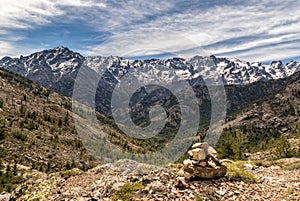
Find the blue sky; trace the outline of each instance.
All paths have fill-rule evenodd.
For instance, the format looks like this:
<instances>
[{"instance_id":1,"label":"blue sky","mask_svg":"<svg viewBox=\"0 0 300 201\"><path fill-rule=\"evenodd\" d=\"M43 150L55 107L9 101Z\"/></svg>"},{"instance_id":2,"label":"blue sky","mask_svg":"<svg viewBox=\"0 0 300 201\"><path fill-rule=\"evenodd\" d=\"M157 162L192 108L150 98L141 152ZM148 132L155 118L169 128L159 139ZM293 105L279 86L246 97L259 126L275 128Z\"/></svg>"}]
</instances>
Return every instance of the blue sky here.
<instances>
[{"instance_id":1,"label":"blue sky","mask_svg":"<svg viewBox=\"0 0 300 201\"><path fill-rule=\"evenodd\" d=\"M238 58L244 60L266 62L274 60L300 60L300 2L291 0L283 2L276 0L250 0L246 2L234 0L193 0L189 1L175 0L164 1L158 0L147 1L143 0L67 0L63 1L53 0L0 0L0 57L26 55L40 50L53 48L60 45L65 46L86 56L91 55L115 55L133 58L167 57L171 55L182 57L190 57L196 55L213 55Z\"/></svg>"}]
</instances>

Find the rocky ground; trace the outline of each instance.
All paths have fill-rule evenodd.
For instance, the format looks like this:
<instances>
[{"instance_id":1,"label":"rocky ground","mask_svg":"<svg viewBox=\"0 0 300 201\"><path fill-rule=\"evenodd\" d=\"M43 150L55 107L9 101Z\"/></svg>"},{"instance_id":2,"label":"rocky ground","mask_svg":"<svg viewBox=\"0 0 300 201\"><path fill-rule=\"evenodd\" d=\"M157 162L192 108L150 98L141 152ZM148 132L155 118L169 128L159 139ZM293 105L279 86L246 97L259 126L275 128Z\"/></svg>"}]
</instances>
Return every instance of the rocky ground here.
<instances>
[{"instance_id":1,"label":"rocky ground","mask_svg":"<svg viewBox=\"0 0 300 201\"><path fill-rule=\"evenodd\" d=\"M50 174L49 175L35 171L31 173L30 179L25 183L20 186L10 195L12 199L23 200L88 200L92 201L103 200L117 200L121 198L116 195L122 196L122 189L125 185L141 183L143 187L132 191L133 200L206 200L272 200L300 200L300 169L284 170L277 165L264 166L246 165L244 167L248 173L253 174L258 182L248 182L238 179L226 177L210 180L202 180L190 178L183 170L181 165L170 165L164 168L143 164L130 160L122 160L112 164L99 165L95 168L85 172L75 169L63 172ZM133 189L127 189L128 192ZM130 200L130 196L126 198Z\"/></svg>"}]
</instances>

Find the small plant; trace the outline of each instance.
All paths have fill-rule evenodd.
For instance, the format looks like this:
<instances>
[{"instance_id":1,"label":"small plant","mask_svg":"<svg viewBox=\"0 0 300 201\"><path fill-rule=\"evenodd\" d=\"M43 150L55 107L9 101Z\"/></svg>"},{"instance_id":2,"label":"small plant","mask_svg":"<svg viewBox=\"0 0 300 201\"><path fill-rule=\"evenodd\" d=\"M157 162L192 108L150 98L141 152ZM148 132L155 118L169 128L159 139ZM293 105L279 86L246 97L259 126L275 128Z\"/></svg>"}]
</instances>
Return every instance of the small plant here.
<instances>
[{"instance_id":1,"label":"small plant","mask_svg":"<svg viewBox=\"0 0 300 201\"><path fill-rule=\"evenodd\" d=\"M272 166L273 164L274 166L274 162L270 161L256 160L257 161L253 161L253 164L257 166L268 167Z\"/></svg>"},{"instance_id":2,"label":"small plant","mask_svg":"<svg viewBox=\"0 0 300 201\"><path fill-rule=\"evenodd\" d=\"M196 195L195 200L196 201L204 201L204 200L200 195Z\"/></svg>"},{"instance_id":3,"label":"small plant","mask_svg":"<svg viewBox=\"0 0 300 201\"><path fill-rule=\"evenodd\" d=\"M4 99L0 98L0 108L4 107L3 106L3 100Z\"/></svg>"},{"instance_id":4,"label":"small plant","mask_svg":"<svg viewBox=\"0 0 300 201\"><path fill-rule=\"evenodd\" d=\"M235 164L228 164L230 163L226 164L227 168L227 170L226 177L231 180L241 180L247 183L257 182L257 180L253 175L249 173L245 170L244 169L239 167Z\"/></svg>"},{"instance_id":5,"label":"small plant","mask_svg":"<svg viewBox=\"0 0 300 201\"><path fill-rule=\"evenodd\" d=\"M67 179L71 177L72 176L80 175L84 172L83 171L77 168L73 168L75 169L68 170L64 170L60 172L60 176L65 179Z\"/></svg>"},{"instance_id":6,"label":"small plant","mask_svg":"<svg viewBox=\"0 0 300 201\"><path fill-rule=\"evenodd\" d=\"M19 113L20 111L20 116L23 117L25 116L27 110L26 106L22 104L20 108L20 109Z\"/></svg>"},{"instance_id":7,"label":"small plant","mask_svg":"<svg viewBox=\"0 0 300 201\"><path fill-rule=\"evenodd\" d=\"M19 140L24 141L27 139L27 135L22 133L20 130L16 130L18 131L15 131L12 133L15 138Z\"/></svg>"},{"instance_id":8,"label":"small plant","mask_svg":"<svg viewBox=\"0 0 300 201\"><path fill-rule=\"evenodd\" d=\"M120 200L124 201L128 201L132 200L133 196L133 193L137 191L145 189L144 188L144 186L142 184L138 183L134 183L128 182L122 186L117 190L116 190L115 194L112 199L115 201Z\"/></svg>"},{"instance_id":9,"label":"small plant","mask_svg":"<svg viewBox=\"0 0 300 201\"><path fill-rule=\"evenodd\" d=\"M292 163L282 167L282 169L287 170L299 170L300 168L300 162L296 162Z\"/></svg>"},{"instance_id":10,"label":"small plant","mask_svg":"<svg viewBox=\"0 0 300 201\"><path fill-rule=\"evenodd\" d=\"M1 128L0 126L0 140L2 140L6 137L7 133L6 129L5 128Z\"/></svg>"},{"instance_id":11,"label":"small plant","mask_svg":"<svg viewBox=\"0 0 300 201\"><path fill-rule=\"evenodd\" d=\"M286 194L293 194L294 192L294 190L289 188L288 190L287 188L286 192L285 190Z\"/></svg>"}]
</instances>

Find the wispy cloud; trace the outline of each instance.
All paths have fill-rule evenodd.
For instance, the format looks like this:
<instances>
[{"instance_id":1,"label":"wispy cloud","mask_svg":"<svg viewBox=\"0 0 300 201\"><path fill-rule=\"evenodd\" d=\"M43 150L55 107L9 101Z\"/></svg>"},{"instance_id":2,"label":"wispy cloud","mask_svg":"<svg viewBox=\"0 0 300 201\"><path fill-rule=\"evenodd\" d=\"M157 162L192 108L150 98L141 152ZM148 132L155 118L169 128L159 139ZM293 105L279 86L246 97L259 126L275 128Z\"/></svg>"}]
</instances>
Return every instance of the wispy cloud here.
<instances>
[{"instance_id":1,"label":"wispy cloud","mask_svg":"<svg viewBox=\"0 0 300 201\"><path fill-rule=\"evenodd\" d=\"M112 0L71 0L63 1L53 0L11 1L1 0L0 5L0 39L2 48L0 56L9 55L14 55L29 53L29 50L49 48L61 44L82 52L87 55L121 55L131 57L169 53L187 57L197 54L204 55L214 54L222 56L234 57L254 61L265 61L294 58L300 55L299 47L300 43L300 3L296 0L281 2L274 0L251 0L246 2L221 0L201 1L186 1L178 0L162 1L126 0L122 1Z\"/></svg>"}]
</instances>

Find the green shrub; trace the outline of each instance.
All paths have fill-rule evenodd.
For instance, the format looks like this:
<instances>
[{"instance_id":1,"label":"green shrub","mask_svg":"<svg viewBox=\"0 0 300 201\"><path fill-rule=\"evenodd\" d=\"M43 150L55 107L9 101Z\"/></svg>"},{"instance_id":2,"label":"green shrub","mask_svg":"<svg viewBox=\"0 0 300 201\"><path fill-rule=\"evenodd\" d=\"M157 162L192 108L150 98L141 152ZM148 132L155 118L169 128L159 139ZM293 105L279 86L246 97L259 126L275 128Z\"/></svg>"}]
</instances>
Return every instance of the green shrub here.
<instances>
[{"instance_id":1,"label":"green shrub","mask_svg":"<svg viewBox=\"0 0 300 201\"><path fill-rule=\"evenodd\" d=\"M239 165L232 163L233 164L229 163L227 165L226 163L227 169L226 177L230 180L241 180L247 183L257 182L257 179L251 174L242 168L240 167L237 166Z\"/></svg>"},{"instance_id":2,"label":"green shrub","mask_svg":"<svg viewBox=\"0 0 300 201\"><path fill-rule=\"evenodd\" d=\"M270 161L256 160L252 162L254 163L253 164L256 166L269 167L275 164L273 163L275 162Z\"/></svg>"},{"instance_id":3,"label":"green shrub","mask_svg":"<svg viewBox=\"0 0 300 201\"><path fill-rule=\"evenodd\" d=\"M73 168L75 169L67 170L60 171L60 176L65 179L68 179L69 177L83 174L83 171L77 168Z\"/></svg>"},{"instance_id":4,"label":"green shrub","mask_svg":"<svg viewBox=\"0 0 300 201\"><path fill-rule=\"evenodd\" d=\"M23 141L27 140L27 135L18 130L13 132L12 131L13 136L17 139Z\"/></svg>"},{"instance_id":5,"label":"green shrub","mask_svg":"<svg viewBox=\"0 0 300 201\"><path fill-rule=\"evenodd\" d=\"M10 192L13 191L16 186L16 184L19 184L23 182L24 180L22 176L19 176L19 172L16 164L15 164L12 169L9 163L5 166L3 165L1 161L0 162L0 193L4 191ZM3 174L3 170L5 167L5 174Z\"/></svg>"},{"instance_id":6,"label":"green shrub","mask_svg":"<svg viewBox=\"0 0 300 201\"><path fill-rule=\"evenodd\" d=\"M1 128L0 126L0 140L3 140L6 136L7 133L5 128Z\"/></svg>"},{"instance_id":7,"label":"green shrub","mask_svg":"<svg viewBox=\"0 0 300 201\"><path fill-rule=\"evenodd\" d=\"M279 158L284 158L291 157L293 155L292 152L291 145L287 139L287 137L285 136L281 136L278 140L276 151L275 150L275 155Z\"/></svg>"},{"instance_id":8,"label":"green shrub","mask_svg":"<svg viewBox=\"0 0 300 201\"><path fill-rule=\"evenodd\" d=\"M200 195L196 195L195 200L196 201L204 201L204 200Z\"/></svg>"},{"instance_id":9,"label":"green shrub","mask_svg":"<svg viewBox=\"0 0 300 201\"><path fill-rule=\"evenodd\" d=\"M294 190L289 188L290 189L288 189L284 192L288 194L293 194L294 192Z\"/></svg>"},{"instance_id":10,"label":"green shrub","mask_svg":"<svg viewBox=\"0 0 300 201\"><path fill-rule=\"evenodd\" d=\"M133 196L133 193L137 191L145 189L144 188L144 186L142 184L138 183L134 183L128 182L122 186L117 190L116 190L115 194L112 199L115 201L120 200L124 201L128 201L132 200Z\"/></svg>"},{"instance_id":11,"label":"green shrub","mask_svg":"<svg viewBox=\"0 0 300 201\"><path fill-rule=\"evenodd\" d=\"M296 162L289 164L282 167L282 169L287 170L299 170L300 168L300 162Z\"/></svg>"}]
</instances>

